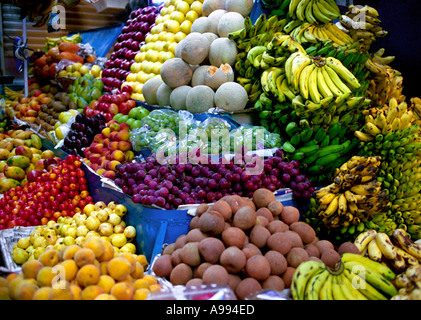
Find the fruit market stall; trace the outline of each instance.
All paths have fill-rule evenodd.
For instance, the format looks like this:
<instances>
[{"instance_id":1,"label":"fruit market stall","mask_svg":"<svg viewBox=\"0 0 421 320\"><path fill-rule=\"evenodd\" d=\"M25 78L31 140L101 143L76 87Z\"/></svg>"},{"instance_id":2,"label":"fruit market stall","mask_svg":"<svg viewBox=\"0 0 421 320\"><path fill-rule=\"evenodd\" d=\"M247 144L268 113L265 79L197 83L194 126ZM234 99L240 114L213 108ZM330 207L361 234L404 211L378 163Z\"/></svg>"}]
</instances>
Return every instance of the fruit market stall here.
<instances>
[{"instance_id":1,"label":"fruit market stall","mask_svg":"<svg viewBox=\"0 0 421 320\"><path fill-rule=\"evenodd\" d=\"M387 31L382 29L379 13L372 5L340 7L332 0L286 0L274 1L222 0L170 0L132 9L107 57L96 57L94 45L82 43L77 33L46 43L45 53L32 57L28 95L6 88L2 131L0 135L0 299L27 300L346 300L420 300L421 281L420 178L419 172L421 99L403 95L403 74L389 65L395 57L383 48L372 49L377 39L387 37ZM60 287L53 282L59 269Z\"/></svg>"}]
</instances>

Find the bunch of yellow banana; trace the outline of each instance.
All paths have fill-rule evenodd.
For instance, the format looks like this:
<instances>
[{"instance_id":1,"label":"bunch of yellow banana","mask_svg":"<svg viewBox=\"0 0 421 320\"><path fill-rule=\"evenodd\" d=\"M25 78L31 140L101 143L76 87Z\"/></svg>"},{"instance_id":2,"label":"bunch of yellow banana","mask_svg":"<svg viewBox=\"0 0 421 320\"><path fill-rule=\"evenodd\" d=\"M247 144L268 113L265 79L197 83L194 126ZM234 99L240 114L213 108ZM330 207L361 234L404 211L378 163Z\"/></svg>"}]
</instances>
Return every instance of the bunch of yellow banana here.
<instances>
[{"instance_id":1,"label":"bunch of yellow banana","mask_svg":"<svg viewBox=\"0 0 421 320\"><path fill-rule=\"evenodd\" d=\"M374 141L377 136L377 141L381 143L384 138L387 141L392 141L395 133L399 131L403 132L413 126L414 118L414 113L407 105L405 101L399 103L396 98L391 98L388 104L386 104L380 109L378 109L375 115L370 114L366 115L364 131L357 130L354 134L360 141L367 142ZM387 139L385 138L389 134Z\"/></svg>"},{"instance_id":2,"label":"bunch of yellow banana","mask_svg":"<svg viewBox=\"0 0 421 320\"><path fill-rule=\"evenodd\" d=\"M8 99L12 101L17 100L20 94L23 93L23 90L21 90L15 91L6 86L4 88L5 92L5 96L7 100Z\"/></svg>"},{"instance_id":3,"label":"bunch of yellow banana","mask_svg":"<svg viewBox=\"0 0 421 320\"><path fill-rule=\"evenodd\" d=\"M286 78L293 91L300 94L305 100L309 99L316 104L320 103L322 99L334 97L338 97L352 93L352 90L359 88L360 84L353 74L337 59L332 57L323 58L321 57L313 58L305 53L299 52L291 54L285 63L285 68Z\"/></svg>"},{"instance_id":4,"label":"bunch of yellow banana","mask_svg":"<svg viewBox=\"0 0 421 320\"><path fill-rule=\"evenodd\" d=\"M412 241L405 230L398 228L392 231L391 236L383 232L379 232L373 229L369 229L361 233L355 238L354 243L362 255L374 261L385 264L393 270L398 273L404 272L408 268L415 265L419 265L421 261L421 246Z\"/></svg>"},{"instance_id":5,"label":"bunch of yellow banana","mask_svg":"<svg viewBox=\"0 0 421 320\"><path fill-rule=\"evenodd\" d=\"M351 37L345 32L340 29L335 23L329 22L323 24L317 25L306 22L300 22L300 24L294 26L291 21L290 23L285 25L284 30L288 34L301 44L313 43L332 41L334 45L341 46L348 45L354 43ZM286 27L292 26L291 25L295 27L290 30ZM299 20L293 20L294 22Z\"/></svg>"},{"instance_id":6,"label":"bunch of yellow banana","mask_svg":"<svg viewBox=\"0 0 421 320\"><path fill-rule=\"evenodd\" d=\"M297 19L301 21L306 21L311 24L324 23L330 22L335 19L341 19L341 14L339 8L334 0L292 0L289 5L289 16L293 19Z\"/></svg>"},{"instance_id":7,"label":"bunch of yellow banana","mask_svg":"<svg viewBox=\"0 0 421 320\"><path fill-rule=\"evenodd\" d=\"M294 273L291 284L291 294L294 300L388 300L397 294L397 290L392 282L396 278L396 274L388 267L380 263L371 260L361 255L349 253L345 253L341 257L334 270L326 267L324 263L316 261L307 261L303 262L299 265Z\"/></svg>"},{"instance_id":8,"label":"bunch of yellow banana","mask_svg":"<svg viewBox=\"0 0 421 320\"><path fill-rule=\"evenodd\" d=\"M421 300L421 264L411 266L405 270L406 271L397 275L395 280L395 284L399 290L397 295L393 296L390 300Z\"/></svg>"},{"instance_id":9,"label":"bunch of yellow banana","mask_svg":"<svg viewBox=\"0 0 421 320\"><path fill-rule=\"evenodd\" d=\"M321 188L314 192L314 198L317 199L316 204L317 208L316 213L326 227L330 229L335 228L347 228L351 225L358 225L360 229L364 227L364 222L372 219L374 215L380 214L389 209L389 200L387 194L381 190L382 183L376 180L376 173L381 163L380 157L369 157L353 156L333 172L333 182L327 186ZM343 230L344 233L348 230Z\"/></svg>"},{"instance_id":10,"label":"bunch of yellow banana","mask_svg":"<svg viewBox=\"0 0 421 320\"><path fill-rule=\"evenodd\" d=\"M415 124L413 125L419 125L421 128L421 98L417 97L414 97L410 99L410 104L409 109L413 111L414 119L413 123Z\"/></svg>"},{"instance_id":11,"label":"bunch of yellow banana","mask_svg":"<svg viewBox=\"0 0 421 320\"><path fill-rule=\"evenodd\" d=\"M82 38L80 33L76 33L71 36L64 36L56 38L54 38L46 37L45 46L44 45L44 50L47 51L53 47L56 47L60 41L67 42L69 42L77 44L82 42Z\"/></svg>"},{"instance_id":12,"label":"bunch of yellow banana","mask_svg":"<svg viewBox=\"0 0 421 320\"><path fill-rule=\"evenodd\" d=\"M381 21L378 17L380 17L376 9L367 5L366 6L354 5L349 5L349 11L343 15L341 20L337 24L342 30L346 30L353 41L362 41L364 46L367 51L369 50L373 42L378 38L383 37L387 35L387 31L383 30L380 25Z\"/></svg>"}]
</instances>

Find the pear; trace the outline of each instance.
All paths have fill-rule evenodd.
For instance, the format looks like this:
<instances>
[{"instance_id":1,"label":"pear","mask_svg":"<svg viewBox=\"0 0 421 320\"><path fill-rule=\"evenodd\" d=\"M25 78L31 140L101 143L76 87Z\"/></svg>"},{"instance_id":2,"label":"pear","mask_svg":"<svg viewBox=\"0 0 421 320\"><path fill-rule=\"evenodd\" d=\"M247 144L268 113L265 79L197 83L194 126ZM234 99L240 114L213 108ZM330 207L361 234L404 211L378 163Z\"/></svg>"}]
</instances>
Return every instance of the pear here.
<instances>
[{"instance_id":1,"label":"pear","mask_svg":"<svg viewBox=\"0 0 421 320\"><path fill-rule=\"evenodd\" d=\"M19 248L14 249L12 254L13 260L16 264L22 264L27 261L28 257L29 257L29 253L23 249Z\"/></svg>"}]
</instances>

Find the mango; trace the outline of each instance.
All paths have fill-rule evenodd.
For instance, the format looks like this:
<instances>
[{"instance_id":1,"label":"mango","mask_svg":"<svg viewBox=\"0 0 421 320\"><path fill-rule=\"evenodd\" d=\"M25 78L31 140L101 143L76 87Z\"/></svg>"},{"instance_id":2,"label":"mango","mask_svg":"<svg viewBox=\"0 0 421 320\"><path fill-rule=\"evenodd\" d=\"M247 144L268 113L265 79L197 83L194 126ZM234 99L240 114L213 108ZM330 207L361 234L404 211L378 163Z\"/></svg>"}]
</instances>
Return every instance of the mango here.
<instances>
[{"instance_id":1,"label":"mango","mask_svg":"<svg viewBox=\"0 0 421 320\"><path fill-rule=\"evenodd\" d=\"M8 157L7 164L10 166L16 166L22 169L26 169L30 164L31 162L29 158L25 156L19 155L15 155L9 158Z\"/></svg>"},{"instance_id":2,"label":"mango","mask_svg":"<svg viewBox=\"0 0 421 320\"><path fill-rule=\"evenodd\" d=\"M7 149L3 148L1 149L0 150L0 160L7 160L10 154L10 151Z\"/></svg>"},{"instance_id":3,"label":"mango","mask_svg":"<svg viewBox=\"0 0 421 320\"><path fill-rule=\"evenodd\" d=\"M7 178L14 179L20 181L24 179L26 175L25 171L21 168L16 166L12 166L6 165L6 167L4 169L4 173Z\"/></svg>"},{"instance_id":4,"label":"mango","mask_svg":"<svg viewBox=\"0 0 421 320\"><path fill-rule=\"evenodd\" d=\"M7 178L5 179L0 180L0 193L3 193L12 188L14 188L20 185L20 182L14 179Z\"/></svg>"},{"instance_id":5,"label":"mango","mask_svg":"<svg viewBox=\"0 0 421 320\"><path fill-rule=\"evenodd\" d=\"M4 169L7 164L7 160L1 160L0 163L0 172L4 172Z\"/></svg>"},{"instance_id":6,"label":"mango","mask_svg":"<svg viewBox=\"0 0 421 320\"><path fill-rule=\"evenodd\" d=\"M31 138L31 143L32 147L33 147L37 149L41 149L42 147L42 143L41 139L38 135L34 134L32 134L30 138Z\"/></svg>"}]
</instances>

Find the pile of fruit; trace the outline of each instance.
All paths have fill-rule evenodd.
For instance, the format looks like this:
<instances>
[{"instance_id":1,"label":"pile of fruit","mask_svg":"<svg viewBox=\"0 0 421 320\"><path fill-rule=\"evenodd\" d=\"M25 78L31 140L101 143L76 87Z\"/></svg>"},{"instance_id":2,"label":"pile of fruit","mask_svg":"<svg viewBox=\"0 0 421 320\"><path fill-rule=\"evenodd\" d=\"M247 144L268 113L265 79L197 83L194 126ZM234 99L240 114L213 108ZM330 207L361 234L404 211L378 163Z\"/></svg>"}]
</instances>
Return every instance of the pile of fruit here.
<instances>
[{"instance_id":1,"label":"pile of fruit","mask_svg":"<svg viewBox=\"0 0 421 320\"><path fill-rule=\"evenodd\" d=\"M116 120L120 125L124 122L128 124L131 130L142 127L141 126L141 120L146 117L149 113L147 109L142 106L136 106L132 108L131 108L129 112L124 114L121 112L117 113L113 118L113 120Z\"/></svg>"},{"instance_id":2,"label":"pile of fruit","mask_svg":"<svg viewBox=\"0 0 421 320\"><path fill-rule=\"evenodd\" d=\"M144 271L148 265L145 256L132 254L127 252L116 252L109 242L97 236L91 236L81 245L62 246L59 250L51 248L42 252L37 259L27 261L23 264L21 273L11 273L5 278L0 278L0 299L5 300L133 300L146 300L150 292L162 288L156 278L145 274Z\"/></svg>"},{"instance_id":3,"label":"pile of fruit","mask_svg":"<svg viewBox=\"0 0 421 320\"><path fill-rule=\"evenodd\" d=\"M119 124L116 120L112 120L107 122L104 128L94 136L91 144L83 150L84 162L99 175L102 175L106 178L115 179L118 166L132 161L135 155L132 149L132 145L130 138L129 126L125 123Z\"/></svg>"},{"instance_id":4,"label":"pile of fruit","mask_svg":"<svg viewBox=\"0 0 421 320\"><path fill-rule=\"evenodd\" d=\"M102 73L101 67L99 65L93 64L95 65L83 64L79 62L75 62L62 67L62 68L57 69L57 79L60 80L59 78L65 77L80 78L89 73L95 78L97 79L101 77Z\"/></svg>"},{"instance_id":5,"label":"pile of fruit","mask_svg":"<svg viewBox=\"0 0 421 320\"><path fill-rule=\"evenodd\" d=\"M339 253L328 240L318 240L315 232L308 224L299 221L300 213L295 207L285 206L278 202L272 192L266 189L258 189L254 194L252 199L238 196L226 196L212 205L202 204L197 208L196 215L191 221L189 232L178 237L176 241L163 249L162 254L153 262L152 269L156 276L168 278L173 285L197 285L214 283L228 285L235 293L238 299L245 299L250 295L265 289L278 291L291 287L294 276L306 261L322 265L324 260L329 266L339 261ZM346 243L340 248L341 252L355 252L356 249L352 243ZM308 278L300 272L300 281L304 281Z\"/></svg>"},{"instance_id":6,"label":"pile of fruit","mask_svg":"<svg viewBox=\"0 0 421 320\"><path fill-rule=\"evenodd\" d=\"M74 216L76 212L82 211L86 204L92 202L92 197L89 195L87 181L85 177L85 173L81 167L82 163L79 158L69 154L64 160L54 158L39 160L46 169L39 169L31 170L27 175L28 183L22 186L18 185L3 193L3 197L0 200L0 229L12 228L16 226L37 226L42 224L46 224L49 220L56 220L61 216Z\"/></svg>"},{"instance_id":7,"label":"pile of fruit","mask_svg":"<svg viewBox=\"0 0 421 320\"><path fill-rule=\"evenodd\" d=\"M67 89L68 96L70 100L76 103L77 109L84 109L85 107L98 100L103 94L104 85L101 79L97 79L89 73L88 73L83 76L75 79L73 83Z\"/></svg>"},{"instance_id":8,"label":"pile of fruit","mask_svg":"<svg viewBox=\"0 0 421 320\"><path fill-rule=\"evenodd\" d=\"M297 161L287 162L283 156L283 152L278 149L273 156L268 157L264 160L257 156L253 157L248 155L238 157L224 163L215 161L207 155L202 158L199 154L188 162L185 155L176 156L163 159L153 154L142 162L128 163L118 166L114 181L117 186L121 188L123 192L132 196L133 202L149 206L153 205L167 209L175 209L184 204L190 204L211 203L219 200L225 196L234 195L252 197L255 191L260 188L266 188L272 192L285 187L291 188L295 197L303 200L308 199L314 190L311 181L300 172L299 165Z\"/></svg>"},{"instance_id":9,"label":"pile of fruit","mask_svg":"<svg viewBox=\"0 0 421 320\"><path fill-rule=\"evenodd\" d=\"M29 237L20 238L13 248L12 256L15 263L20 265L29 260L37 259L45 250L52 249L59 251L64 247L73 245L77 245L82 247L90 236L99 236L111 243L115 252L123 252L136 253L136 246L131 242L136 234L136 229L131 226L126 226L122 219L127 212L127 208L123 205L112 202L106 204L102 201L94 203L90 203L85 206L82 211L77 213L72 217L60 217L55 221L49 221L46 225L38 226L30 233Z\"/></svg>"}]
</instances>

